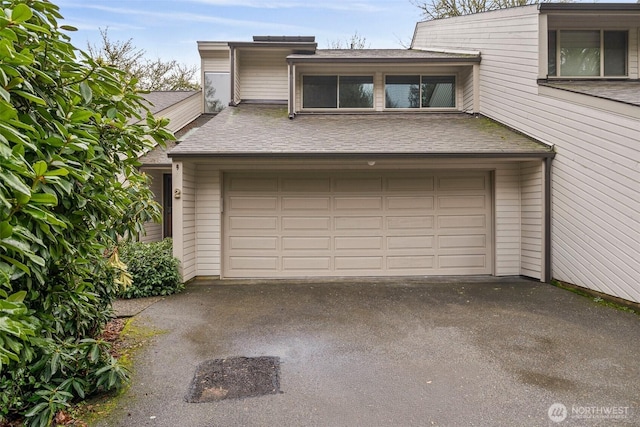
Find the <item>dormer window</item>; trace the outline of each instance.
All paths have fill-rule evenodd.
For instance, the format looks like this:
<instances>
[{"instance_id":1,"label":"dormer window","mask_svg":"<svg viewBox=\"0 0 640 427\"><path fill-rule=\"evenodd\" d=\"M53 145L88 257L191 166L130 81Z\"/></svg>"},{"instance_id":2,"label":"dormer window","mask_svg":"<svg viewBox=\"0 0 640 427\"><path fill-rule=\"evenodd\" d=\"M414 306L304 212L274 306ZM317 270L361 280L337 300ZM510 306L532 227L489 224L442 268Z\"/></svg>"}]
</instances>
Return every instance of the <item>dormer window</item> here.
<instances>
[{"instance_id":1,"label":"dormer window","mask_svg":"<svg viewBox=\"0 0 640 427\"><path fill-rule=\"evenodd\" d=\"M385 79L385 108L391 109L436 108L451 108L455 107L455 76L387 75Z\"/></svg>"},{"instance_id":2,"label":"dormer window","mask_svg":"<svg viewBox=\"0 0 640 427\"><path fill-rule=\"evenodd\" d=\"M373 76L350 76L328 75L305 75L303 78L303 108L314 109L369 109L373 108Z\"/></svg>"},{"instance_id":3,"label":"dormer window","mask_svg":"<svg viewBox=\"0 0 640 427\"><path fill-rule=\"evenodd\" d=\"M624 77L628 75L627 67L628 31L586 30L553 30L548 32L548 75L554 77Z\"/></svg>"}]
</instances>

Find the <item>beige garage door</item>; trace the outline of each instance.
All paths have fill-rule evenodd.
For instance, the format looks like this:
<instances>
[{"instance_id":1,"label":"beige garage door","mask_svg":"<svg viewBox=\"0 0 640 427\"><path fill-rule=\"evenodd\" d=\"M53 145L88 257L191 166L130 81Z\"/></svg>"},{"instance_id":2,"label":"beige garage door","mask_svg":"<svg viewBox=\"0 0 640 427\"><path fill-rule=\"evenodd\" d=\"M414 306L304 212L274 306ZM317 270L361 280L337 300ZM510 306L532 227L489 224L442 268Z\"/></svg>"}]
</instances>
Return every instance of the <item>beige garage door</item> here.
<instances>
[{"instance_id":1,"label":"beige garage door","mask_svg":"<svg viewBox=\"0 0 640 427\"><path fill-rule=\"evenodd\" d=\"M399 275L452 275L491 274L491 222L490 180L488 172L456 173L450 172L399 174L332 174L319 172L303 174L229 174L224 176L224 277L378 276Z\"/></svg>"}]
</instances>

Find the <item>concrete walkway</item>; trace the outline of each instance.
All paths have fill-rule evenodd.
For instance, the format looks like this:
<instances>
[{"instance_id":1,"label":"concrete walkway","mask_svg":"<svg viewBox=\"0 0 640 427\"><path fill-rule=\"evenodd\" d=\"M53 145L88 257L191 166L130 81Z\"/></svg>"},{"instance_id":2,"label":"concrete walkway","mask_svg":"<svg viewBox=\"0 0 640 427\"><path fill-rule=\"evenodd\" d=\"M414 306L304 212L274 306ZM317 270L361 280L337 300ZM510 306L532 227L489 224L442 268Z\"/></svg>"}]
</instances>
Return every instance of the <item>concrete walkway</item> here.
<instances>
[{"instance_id":1,"label":"concrete walkway","mask_svg":"<svg viewBox=\"0 0 640 427\"><path fill-rule=\"evenodd\" d=\"M132 385L110 418L100 423L104 426L548 426L640 425L640 316L595 304L592 300L549 285L517 278L479 278L421 279L414 278L311 281L261 281L195 282L181 294L160 300L133 318L136 323L163 330L136 358ZM197 366L203 361L236 356L279 356L281 394L206 403L186 403L185 397Z\"/></svg>"}]
</instances>

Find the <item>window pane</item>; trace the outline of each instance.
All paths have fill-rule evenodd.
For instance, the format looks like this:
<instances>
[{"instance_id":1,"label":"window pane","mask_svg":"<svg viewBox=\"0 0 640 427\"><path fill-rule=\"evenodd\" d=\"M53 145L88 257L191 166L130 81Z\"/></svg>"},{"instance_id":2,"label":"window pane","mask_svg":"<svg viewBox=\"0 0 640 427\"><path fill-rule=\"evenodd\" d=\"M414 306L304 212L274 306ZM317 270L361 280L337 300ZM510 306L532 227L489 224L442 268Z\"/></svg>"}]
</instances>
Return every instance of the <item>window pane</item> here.
<instances>
[{"instance_id":1,"label":"window pane","mask_svg":"<svg viewBox=\"0 0 640 427\"><path fill-rule=\"evenodd\" d=\"M339 108L373 108L373 76L340 76L339 81Z\"/></svg>"},{"instance_id":2,"label":"window pane","mask_svg":"<svg viewBox=\"0 0 640 427\"><path fill-rule=\"evenodd\" d=\"M560 47L561 75L566 76L600 76L600 31L560 31Z\"/></svg>"},{"instance_id":3,"label":"window pane","mask_svg":"<svg viewBox=\"0 0 640 427\"><path fill-rule=\"evenodd\" d=\"M548 76L557 76L557 31L552 30L548 32Z\"/></svg>"},{"instance_id":4,"label":"window pane","mask_svg":"<svg viewBox=\"0 0 640 427\"><path fill-rule=\"evenodd\" d=\"M627 31L604 31L604 76L626 76L627 74L626 64L627 56Z\"/></svg>"},{"instance_id":5,"label":"window pane","mask_svg":"<svg viewBox=\"0 0 640 427\"><path fill-rule=\"evenodd\" d=\"M337 76L303 76L303 108L337 108Z\"/></svg>"},{"instance_id":6,"label":"window pane","mask_svg":"<svg viewBox=\"0 0 640 427\"><path fill-rule=\"evenodd\" d=\"M420 76L387 76L385 83L385 108L419 108L420 104Z\"/></svg>"},{"instance_id":7,"label":"window pane","mask_svg":"<svg viewBox=\"0 0 640 427\"><path fill-rule=\"evenodd\" d=\"M431 76L422 76L422 107L440 108L447 107L455 107L455 78L452 76L443 76L439 77Z\"/></svg>"},{"instance_id":8,"label":"window pane","mask_svg":"<svg viewBox=\"0 0 640 427\"><path fill-rule=\"evenodd\" d=\"M230 84L230 73L216 73L206 72L204 76L204 87L205 109L205 113L216 113L222 110L231 101Z\"/></svg>"}]
</instances>

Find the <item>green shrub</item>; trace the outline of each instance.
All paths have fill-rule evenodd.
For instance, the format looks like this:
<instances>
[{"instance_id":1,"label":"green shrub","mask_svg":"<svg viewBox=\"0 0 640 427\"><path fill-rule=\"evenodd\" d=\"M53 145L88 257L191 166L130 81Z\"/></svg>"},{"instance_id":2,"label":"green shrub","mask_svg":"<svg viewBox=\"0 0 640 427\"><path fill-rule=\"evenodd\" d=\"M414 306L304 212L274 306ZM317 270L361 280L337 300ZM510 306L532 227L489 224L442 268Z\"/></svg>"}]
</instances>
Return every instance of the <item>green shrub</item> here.
<instances>
[{"instance_id":1,"label":"green shrub","mask_svg":"<svg viewBox=\"0 0 640 427\"><path fill-rule=\"evenodd\" d=\"M179 270L179 260L172 255L172 240L168 238L160 242L148 243L137 242L120 245L120 258L127 267L127 271L132 277L132 283L120 292L119 296L126 298L135 298L173 294L182 290L183 286Z\"/></svg>"},{"instance_id":2,"label":"green shrub","mask_svg":"<svg viewBox=\"0 0 640 427\"><path fill-rule=\"evenodd\" d=\"M138 154L174 138L166 128L167 119L155 120L137 91L136 82L123 71L108 67L72 46L67 32L74 29L63 24L58 6L46 0L0 0L0 424L21 418L27 426L49 427L57 411L91 394L120 387L126 380L126 372L109 353L107 344L96 339L111 314L110 307L122 279L114 258L109 258L119 238L138 235L146 222L160 219L160 206L154 202L146 176L140 172Z\"/></svg>"}]
</instances>

